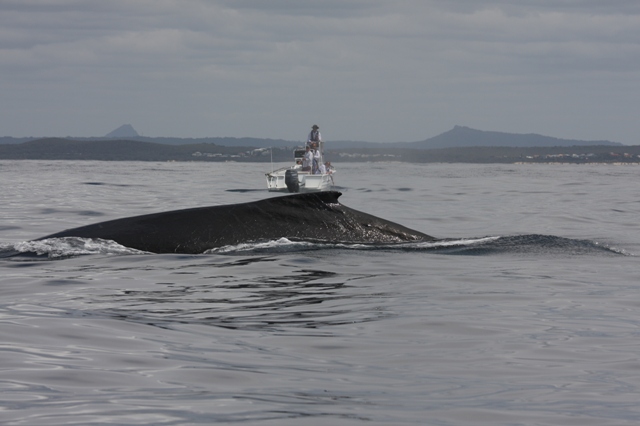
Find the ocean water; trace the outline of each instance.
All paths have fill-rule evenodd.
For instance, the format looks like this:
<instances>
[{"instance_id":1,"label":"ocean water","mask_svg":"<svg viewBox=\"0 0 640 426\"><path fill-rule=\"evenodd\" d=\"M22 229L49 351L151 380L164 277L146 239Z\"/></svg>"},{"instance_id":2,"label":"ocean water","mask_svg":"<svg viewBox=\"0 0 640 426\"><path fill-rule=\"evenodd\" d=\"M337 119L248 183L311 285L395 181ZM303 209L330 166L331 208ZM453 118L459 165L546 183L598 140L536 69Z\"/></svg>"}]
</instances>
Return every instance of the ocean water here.
<instances>
[{"instance_id":1,"label":"ocean water","mask_svg":"<svg viewBox=\"0 0 640 426\"><path fill-rule=\"evenodd\" d=\"M367 247L294 243L284 240L232 247L201 255L150 255L101 241L59 241L37 246L28 240L69 228L116 218L190 207L239 203L274 196L264 189L269 164L57 161L0 161L0 252L38 250L45 256L0 258L0 425L152 425L233 424L268 425L635 425L640 423L640 184L640 167L600 165L338 164L336 179L342 203L454 243Z\"/></svg>"}]
</instances>

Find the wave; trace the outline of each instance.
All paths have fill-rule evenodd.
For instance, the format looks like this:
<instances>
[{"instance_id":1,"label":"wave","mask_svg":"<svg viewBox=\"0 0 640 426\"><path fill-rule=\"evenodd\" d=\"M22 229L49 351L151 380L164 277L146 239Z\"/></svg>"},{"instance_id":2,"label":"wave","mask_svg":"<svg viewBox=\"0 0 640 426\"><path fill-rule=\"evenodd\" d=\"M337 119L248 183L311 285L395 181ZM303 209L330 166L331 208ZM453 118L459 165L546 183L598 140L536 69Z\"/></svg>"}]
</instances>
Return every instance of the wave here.
<instances>
[{"instance_id":1,"label":"wave","mask_svg":"<svg viewBox=\"0 0 640 426\"><path fill-rule=\"evenodd\" d=\"M0 245L0 258L19 256L36 257L52 259L60 259L88 255L102 254L103 255L117 255L140 254L146 253L141 251L123 246L111 240L73 237L63 237L32 241L25 241L13 244L4 244Z\"/></svg>"},{"instance_id":2,"label":"wave","mask_svg":"<svg viewBox=\"0 0 640 426\"><path fill-rule=\"evenodd\" d=\"M475 244L463 244L437 248L440 253L456 255L490 255L499 254L522 255L564 255L568 256L577 255L621 255L632 256L627 251L592 240L574 239L549 235L533 234L526 235L503 236L480 240Z\"/></svg>"},{"instance_id":3,"label":"wave","mask_svg":"<svg viewBox=\"0 0 640 426\"><path fill-rule=\"evenodd\" d=\"M275 252L293 252L315 250L340 249L347 250L383 250L390 251L423 252L452 255L493 255L497 254L532 255L584 255L593 254L632 255L624 250L609 246L595 241L575 239L547 235L532 234L513 236L490 236L474 238L448 239L425 242L416 242L381 244L359 244L294 241L284 238L274 241L227 246L210 250L207 253L230 254L237 254Z\"/></svg>"},{"instance_id":4,"label":"wave","mask_svg":"<svg viewBox=\"0 0 640 426\"><path fill-rule=\"evenodd\" d=\"M253 243L246 243L215 248L207 251L207 253L228 254L256 252L254 253L275 252L294 252L316 250L345 249L352 250L392 250L409 251L432 250L438 248L449 247L463 245L471 245L485 241L488 241L500 237L486 237L477 239L445 240L440 241L381 244L347 243L338 243L311 241L296 241L285 238L281 238L277 240Z\"/></svg>"},{"instance_id":5,"label":"wave","mask_svg":"<svg viewBox=\"0 0 640 426\"><path fill-rule=\"evenodd\" d=\"M480 256L501 254L506 255L620 255L633 256L627 251L594 241L567 238L548 235L531 234L512 236L490 236L475 238L450 239L424 242L396 243L388 244L336 243L317 241L298 241L285 238L226 246L208 250L202 254L234 255L290 253L325 250L344 250L367 251L376 250L408 252L421 252L448 255ZM55 260L86 255L134 255L151 253L129 248L110 240L73 237L62 237L0 245L0 258L17 256L42 258Z\"/></svg>"}]
</instances>

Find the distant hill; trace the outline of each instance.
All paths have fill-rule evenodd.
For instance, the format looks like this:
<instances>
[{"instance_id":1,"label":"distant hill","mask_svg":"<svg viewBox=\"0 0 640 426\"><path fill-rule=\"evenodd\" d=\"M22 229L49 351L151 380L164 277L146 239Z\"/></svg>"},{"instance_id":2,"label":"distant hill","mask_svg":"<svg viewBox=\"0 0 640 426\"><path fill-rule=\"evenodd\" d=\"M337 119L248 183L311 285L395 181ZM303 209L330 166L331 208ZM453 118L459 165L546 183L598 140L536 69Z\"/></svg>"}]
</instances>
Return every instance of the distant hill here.
<instances>
[{"instance_id":1,"label":"distant hill","mask_svg":"<svg viewBox=\"0 0 640 426\"><path fill-rule=\"evenodd\" d=\"M119 139L123 139L169 145L182 145L205 144L213 144L221 146L236 147L253 147L258 148L281 147L295 147L305 142L288 141L280 139L267 139L243 137L245 138L225 137L186 138L168 137L157 137L133 136L131 137L122 137ZM98 141L112 138L104 137L70 137L66 139L89 141Z\"/></svg>"},{"instance_id":2,"label":"distant hill","mask_svg":"<svg viewBox=\"0 0 640 426\"><path fill-rule=\"evenodd\" d=\"M135 130L130 124L124 124L106 135L105 138L134 138L140 136Z\"/></svg>"},{"instance_id":3,"label":"distant hill","mask_svg":"<svg viewBox=\"0 0 640 426\"><path fill-rule=\"evenodd\" d=\"M0 137L0 145L7 144L17 144L29 141L34 139L36 138L30 137L23 137L19 138L4 136L6 137Z\"/></svg>"},{"instance_id":4,"label":"distant hill","mask_svg":"<svg viewBox=\"0 0 640 426\"><path fill-rule=\"evenodd\" d=\"M112 161L223 161L249 162L292 161L292 149L279 147L271 149L259 148L249 146L241 147L222 146L211 143L199 143L175 145L156 143L138 140L109 139L83 140L55 138L47 138L12 144L0 144L0 160L89 160ZM517 147L491 146L472 146L453 148L421 149L400 147L382 148L378 143L376 148L340 148L328 145L325 153L327 159L332 162L391 161L418 163L499 163L532 162L613 163L640 163L640 146L626 146L614 147L610 145L588 146Z\"/></svg>"},{"instance_id":5,"label":"distant hill","mask_svg":"<svg viewBox=\"0 0 640 426\"><path fill-rule=\"evenodd\" d=\"M212 144L194 144L170 145L134 140L106 139L87 141L57 138L47 138L29 141L18 144L8 144L0 145L0 159L29 159L62 160L143 161L224 161L237 156L249 157L244 161L253 161L262 160L265 155L251 157L252 147L229 147ZM282 158L291 159L291 151L273 150L274 160Z\"/></svg>"},{"instance_id":6,"label":"distant hill","mask_svg":"<svg viewBox=\"0 0 640 426\"><path fill-rule=\"evenodd\" d=\"M395 142L381 143L361 141L350 141L330 140L325 143L326 149L416 149L420 150L450 148L481 147L559 147L582 146L620 146L624 144L608 141L590 141L563 139L535 134L519 134L491 131L482 131L463 126L454 126L454 128L437 136L419 142ZM126 124L111 132L103 137L68 137L64 140L87 141L97 142L101 141L119 139L165 145L184 145L213 144L220 146L239 148L243 147L264 148L290 148L303 145L304 140L290 141L281 139L221 137L191 138L161 137L150 137L140 136L131 125ZM0 146L7 144L21 144L25 142L44 138L24 138L0 137Z\"/></svg>"},{"instance_id":7,"label":"distant hill","mask_svg":"<svg viewBox=\"0 0 640 426\"><path fill-rule=\"evenodd\" d=\"M494 146L515 147L552 147L556 146L560 147L575 146L603 146L607 145L614 146L619 146L623 144L609 141L590 141L563 139L535 134L519 134L490 131L483 131L461 126L454 126L453 129L439 135L423 141L408 143L402 143L402 147L418 149L453 148L464 147Z\"/></svg>"}]
</instances>

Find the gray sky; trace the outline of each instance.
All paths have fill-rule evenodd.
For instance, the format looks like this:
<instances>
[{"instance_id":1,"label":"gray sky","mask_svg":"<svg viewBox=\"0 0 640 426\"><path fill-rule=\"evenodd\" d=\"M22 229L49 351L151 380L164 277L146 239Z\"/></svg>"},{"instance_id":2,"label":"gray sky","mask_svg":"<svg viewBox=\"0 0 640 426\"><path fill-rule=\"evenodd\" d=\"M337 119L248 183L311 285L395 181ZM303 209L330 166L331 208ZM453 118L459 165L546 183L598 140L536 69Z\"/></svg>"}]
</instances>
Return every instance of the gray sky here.
<instances>
[{"instance_id":1,"label":"gray sky","mask_svg":"<svg viewBox=\"0 0 640 426\"><path fill-rule=\"evenodd\" d=\"M603 139L640 145L638 122L640 99L640 0L627 0L107 0L0 0L0 136L101 136L126 123L146 136L202 137L225 136L303 140L313 123L320 125L324 140L419 141L440 134L458 124L482 130L541 134L563 138L592 140Z\"/></svg>"}]
</instances>

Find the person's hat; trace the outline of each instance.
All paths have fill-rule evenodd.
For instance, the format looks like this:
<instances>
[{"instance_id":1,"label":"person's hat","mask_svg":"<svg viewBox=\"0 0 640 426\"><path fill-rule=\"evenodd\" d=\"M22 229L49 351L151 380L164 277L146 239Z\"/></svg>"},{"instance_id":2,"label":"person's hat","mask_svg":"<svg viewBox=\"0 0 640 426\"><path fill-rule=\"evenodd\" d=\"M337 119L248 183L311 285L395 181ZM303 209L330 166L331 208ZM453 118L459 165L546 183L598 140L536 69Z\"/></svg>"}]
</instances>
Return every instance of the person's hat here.
<instances>
[{"instance_id":1,"label":"person's hat","mask_svg":"<svg viewBox=\"0 0 640 426\"><path fill-rule=\"evenodd\" d=\"M314 124L312 127L312 129L319 129L319 126L318 126Z\"/></svg>"}]
</instances>

